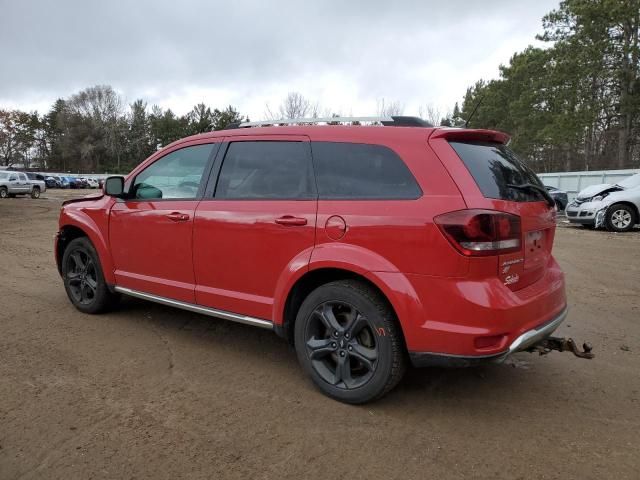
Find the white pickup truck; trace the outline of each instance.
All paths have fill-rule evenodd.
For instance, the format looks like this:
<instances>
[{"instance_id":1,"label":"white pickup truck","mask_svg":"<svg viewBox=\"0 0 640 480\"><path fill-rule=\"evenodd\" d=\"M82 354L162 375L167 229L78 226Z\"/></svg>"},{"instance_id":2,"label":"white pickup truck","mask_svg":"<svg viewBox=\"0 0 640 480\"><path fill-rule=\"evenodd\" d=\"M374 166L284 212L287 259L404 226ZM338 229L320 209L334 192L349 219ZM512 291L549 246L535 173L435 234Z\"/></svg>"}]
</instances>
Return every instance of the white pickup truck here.
<instances>
[{"instance_id":1,"label":"white pickup truck","mask_svg":"<svg viewBox=\"0 0 640 480\"><path fill-rule=\"evenodd\" d=\"M11 171L0 171L0 198L13 197L17 195L29 195L33 198L40 198L41 189L39 185L32 183L24 173Z\"/></svg>"}]
</instances>

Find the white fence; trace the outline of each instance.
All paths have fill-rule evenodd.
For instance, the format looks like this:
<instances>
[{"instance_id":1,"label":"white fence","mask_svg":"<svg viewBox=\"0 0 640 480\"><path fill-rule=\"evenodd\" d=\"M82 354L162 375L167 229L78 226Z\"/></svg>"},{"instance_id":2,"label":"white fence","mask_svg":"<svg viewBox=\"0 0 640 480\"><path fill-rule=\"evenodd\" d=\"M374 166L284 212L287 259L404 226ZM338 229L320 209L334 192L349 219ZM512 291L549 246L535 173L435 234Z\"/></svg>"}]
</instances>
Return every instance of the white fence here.
<instances>
[{"instance_id":1,"label":"white fence","mask_svg":"<svg viewBox=\"0 0 640 480\"><path fill-rule=\"evenodd\" d=\"M578 192L588 186L597 184L608 183L614 184L632 175L640 172L640 170L629 169L627 170L612 170L590 171L566 172L545 173L537 174L545 185L556 187L567 192L569 201L573 200L576 196Z\"/></svg>"}]
</instances>

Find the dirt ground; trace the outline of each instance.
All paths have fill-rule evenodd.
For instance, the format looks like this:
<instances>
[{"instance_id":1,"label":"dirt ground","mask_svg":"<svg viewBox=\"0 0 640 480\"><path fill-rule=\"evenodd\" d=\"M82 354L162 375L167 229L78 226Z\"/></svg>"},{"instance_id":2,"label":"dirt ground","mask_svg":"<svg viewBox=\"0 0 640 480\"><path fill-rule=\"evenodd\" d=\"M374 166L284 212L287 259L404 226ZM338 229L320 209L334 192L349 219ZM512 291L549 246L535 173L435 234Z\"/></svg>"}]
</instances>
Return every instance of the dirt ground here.
<instances>
[{"instance_id":1,"label":"dirt ground","mask_svg":"<svg viewBox=\"0 0 640 480\"><path fill-rule=\"evenodd\" d=\"M521 352L506 364L461 370L411 370L397 389L376 404L358 407L344 405L322 396L302 374L293 350L273 333L127 298L116 312L99 316L82 315L69 304L54 264L52 246L61 199L77 192L47 191L39 201L27 198L0 200L0 479L89 479L262 478L439 479L457 478L552 479L640 479L640 231L620 235L562 225L557 232L555 252L567 275L570 315L557 333L592 342L597 357L589 362L561 352L542 357Z\"/></svg>"}]
</instances>

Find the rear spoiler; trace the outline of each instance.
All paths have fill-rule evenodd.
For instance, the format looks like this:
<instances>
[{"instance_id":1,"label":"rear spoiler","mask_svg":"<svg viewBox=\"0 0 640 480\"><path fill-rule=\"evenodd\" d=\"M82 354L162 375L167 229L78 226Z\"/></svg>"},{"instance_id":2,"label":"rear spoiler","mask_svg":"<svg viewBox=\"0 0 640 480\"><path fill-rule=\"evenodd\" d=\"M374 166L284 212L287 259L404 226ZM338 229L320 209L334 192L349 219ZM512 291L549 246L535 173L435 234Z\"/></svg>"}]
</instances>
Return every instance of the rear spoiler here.
<instances>
[{"instance_id":1,"label":"rear spoiler","mask_svg":"<svg viewBox=\"0 0 640 480\"><path fill-rule=\"evenodd\" d=\"M443 138L447 140L460 141L477 141L494 142L502 144L507 144L511 137L505 133L497 131L484 129L471 129L449 128L438 128L433 131L429 139Z\"/></svg>"}]
</instances>

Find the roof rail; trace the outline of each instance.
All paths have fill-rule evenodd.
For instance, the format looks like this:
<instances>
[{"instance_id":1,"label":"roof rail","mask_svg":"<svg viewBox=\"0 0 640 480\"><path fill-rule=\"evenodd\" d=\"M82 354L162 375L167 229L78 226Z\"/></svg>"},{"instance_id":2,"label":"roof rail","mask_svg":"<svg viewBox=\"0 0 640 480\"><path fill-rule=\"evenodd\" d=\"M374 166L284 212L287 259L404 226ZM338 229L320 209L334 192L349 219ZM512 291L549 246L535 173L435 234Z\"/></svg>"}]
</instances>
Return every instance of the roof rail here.
<instances>
[{"instance_id":1,"label":"roof rail","mask_svg":"<svg viewBox=\"0 0 640 480\"><path fill-rule=\"evenodd\" d=\"M432 127L433 125L417 117L403 116L386 116L382 117L335 117L313 118L280 119L272 120L266 120L251 122L244 122L237 124L230 124L227 129L281 125L304 124L312 124L325 123L329 124L336 123L352 123L357 122L376 123L380 123L385 126L401 126L424 127Z\"/></svg>"}]
</instances>

